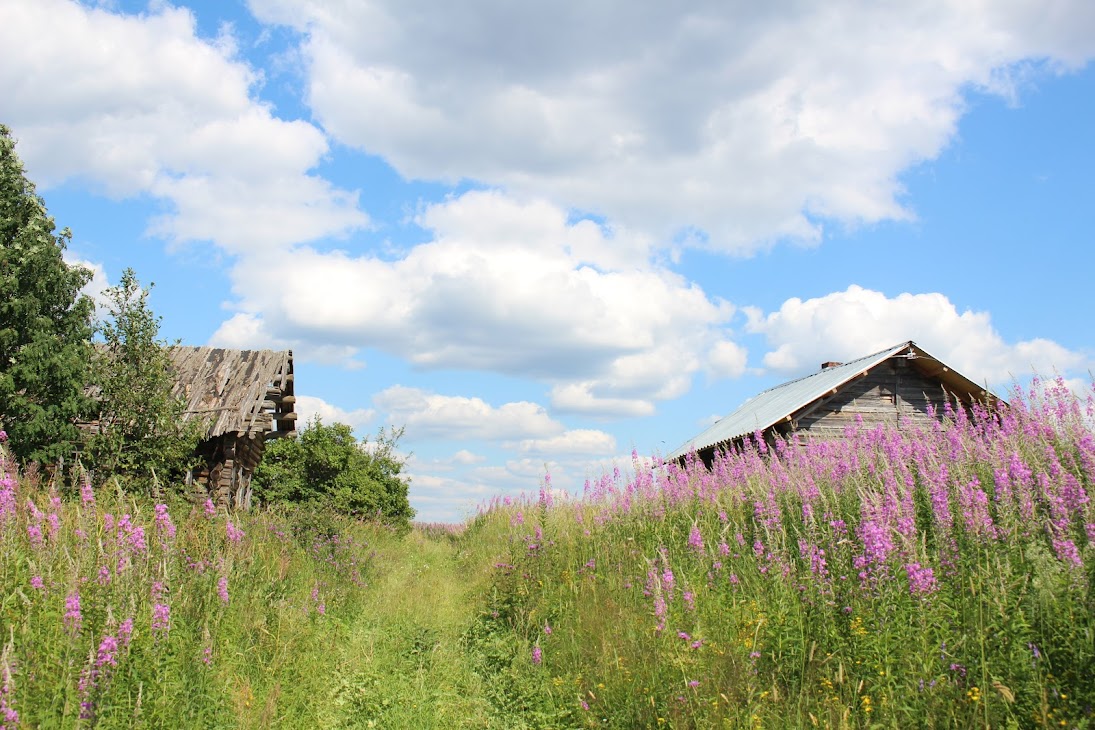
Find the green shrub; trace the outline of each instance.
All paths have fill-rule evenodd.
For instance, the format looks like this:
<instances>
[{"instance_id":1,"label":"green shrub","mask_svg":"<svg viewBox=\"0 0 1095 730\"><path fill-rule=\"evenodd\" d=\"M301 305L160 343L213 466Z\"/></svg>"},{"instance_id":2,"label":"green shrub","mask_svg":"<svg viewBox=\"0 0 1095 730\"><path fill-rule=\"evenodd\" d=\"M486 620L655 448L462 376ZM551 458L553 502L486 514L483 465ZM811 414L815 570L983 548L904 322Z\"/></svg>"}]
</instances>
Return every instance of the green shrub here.
<instances>
[{"instance_id":1,"label":"green shrub","mask_svg":"<svg viewBox=\"0 0 1095 730\"><path fill-rule=\"evenodd\" d=\"M415 514L408 501L408 481L401 474L404 462L395 449L402 430L387 433L382 429L372 443L355 439L350 426L339 423L325 425L317 417L297 436L273 442L267 447L263 460L254 475L254 497L265 505L308 504L319 509L328 509L340 514L382 521L406 529Z\"/></svg>"}]
</instances>

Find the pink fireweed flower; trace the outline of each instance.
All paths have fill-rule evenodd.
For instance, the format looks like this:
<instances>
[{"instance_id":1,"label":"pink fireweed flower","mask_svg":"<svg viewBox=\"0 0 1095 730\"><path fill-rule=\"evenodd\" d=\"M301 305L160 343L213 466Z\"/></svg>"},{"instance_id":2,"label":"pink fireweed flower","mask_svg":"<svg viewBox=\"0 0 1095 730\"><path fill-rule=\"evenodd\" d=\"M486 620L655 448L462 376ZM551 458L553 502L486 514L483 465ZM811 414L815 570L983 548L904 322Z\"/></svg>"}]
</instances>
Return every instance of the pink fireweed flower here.
<instances>
[{"instance_id":1,"label":"pink fireweed flower","mask_svg":"<svg viewBox=\"0 0 1095 730\"><path fill-rule=\"evenodd\" d=\"M226 521L226 533L229 541L235 544L239 544L245 535L244 531L236 526L231 520Z\"/></svg>"},{"instance_id":2,"label":"pink fireweed flower","mask_svg":"<svg viewBox=\"0 0 1095 730\"><path fill-rule=\"evenodd\" d=\"M90 480L85 477L81 486L80 493L82 503L87 507L92 507L95 503L95 495Z\"/></svg>"},{"instance_id":3,"label":"pink fireweed flower","mask_svg":"<svg viewBox=\"0 0 1095 730\"><path fill-rule=\"evenodd\" d=\"M553 629L547 621L545 621L543 631L545 635L550 635L553 633Z\"/></svg>"},{"instance_id":4,"label":"pink fireweed flower","mask_svg":"<svg viewBox=\"0 0 1095 730\"><path fill-rule=\"evenodd\" d=\"M16 513L17 498L14 487L16 482L3 471L3 461L0 457L0 519Z\"/></svg>"},{"instance_id":5,"label":"pink fireweed flower","mask_svg":"<svg viewBox=\"0 0 1095 730\"><path fill-rule=\"evenodd\" d=\"M690 591L684 591L682 595L683 600L688 611L695 611L695 598L694 594Z\"/></svg>"},{"instance_id":6,"label":"pink fireweed flower","mask_svg":"<svg viewBox=\"0 0 1095 730\"><path fill-rule=\"evenodd\" d=\"M1083 562L1078 549L1074 542L1069 539L1053 539L1052 542L1054 550L1058 558L1061 562L1068 563L1076 567L1082 567Z\"/></svg>"},{"instance_id":7,"label":"pink fireweed flower","mask_svg":"<svg viewBox=\"0 0 1095 730\"><path fill-rule=\"evenodd\" d=\"M39 525L37 524L28 524L27 529L28 540L33 547L40 547L44 542L43 534Z\"/></svg>"},{"instance_id":8,"label":"pink fireweed flower","mask_svg":"<svg viewBox=\"0 0 1095 730\"><path fill-rule=\"evenodd\" d=\"M119 648L119 644L117 640L114 636L108 634L102 639L98 648L95 664L95 669L100 669L105 666L117 666L117 652Z\"/></svg>"},{"instance_id":9,"label":"pink fireweed flower","mask_svg":"<svg viewBox=\"0 0 1095 730\"><path fill-rule=\"evenodd\" d=\"M154 603L152 612L151 628L154 634L159 638L166 636L170 629L170 608L167 604L159 603Z\"/></svg>"},{"instance_id":10,"label":"pink fireweed flower","mask_svg":"<svg viewBox=\"0 0 1095 730\"><path fill-rule=\"evenodd\" d=\"M0 730L7 728L14 730L19 726L19 713L9 704L9 699L14 690L10 668L6 662L2 666L3 675L2 682L0 685L0 717L4 724L0 726ZM0 431L0 435L4 435L4 431Z\"/></svg>"},{"instance_id":11,"label":"pink fireweed flower","mask_svg":"<svg viewBox=\"0 0 1095 730\"><path fill-rule=\"evenodd\" d=\"M121 622L118 628L117 633L118 638L120 639L123 647L128 647L132 637L133 627L133 618L127 618Z\"/></svg>"},{"instance_id":12,"label":"pink fireweed flower","mask_svg":"<svg viewBox=\"0 0 1095 730\"><path fill-rule=\"evenodd\" d=\"M212 519L216 517L216 507L211 499L207 499L204 503L203 510L204 510L204 514L207 518Z\"/></svg>"},{"instance_id":13,"label":"pink fireweed flower","mask_svg":"<svg viewBox=\"0 0 1095 730\"><path fill-rule=\"evenodd\" d=\"M39 576L31 576L30 583L31 587L37 590L42 590L45 588L43 579Z\"/></svg>"},{"instance_id":14,"label":"pink fireweed flower","mask_svg":"<svg viewBox=\"0 0 1095 730\"><path fill-rule=\"evenodd\" d=\"M0 429L0 443L4 443L8 440L8 436L4 430Z\"/></svg>"},{"instance_id":15,"label":"pink fireweed flower","mask_svg":"<svg viewBox=\"0 0 1095 730\"><path fill-rule=\"evenodd\" d=\"M537 645L532 648L531 659L533 664L538 665L542 663L542 651L541 646Z\"/></svg>"},{"instance_id":16,"label":"pink fireweed flower","mask_svg":"<svg viewBox=\"0 0 1095 730\"><path fill-rule=\"evenodd\" d=\"M98 583L104 586L109 584L111 580L111 573L110 569L106 566L101 566L98 573Z\"/></svg>"},{"instance_id":17,"label":"pink fireweed flower","mask_svg":"<svg viewBox=\"0 0 1095 730\"><path fill-rule=\"evenodd\" d=\"M202 655L202 662L207 666L212 666L212 647L204 647Z\"/></svg>"},{"instance_id":18,"label":"pink fireweed flower","mask_svg":"<svg viewBox=\"0 0 1095 730\"><path fill-rule=\"evenodd\" d=\"M165 539L173 539L176 534L176 527L172 522L166 504L158 504L154 506L155 514L155 521L157 528L162 534Z\"/></svg>"},{"instance_id":19,"label":"pink fireweed flower","mask_svg":"<svg viewBox=\"0 0 1095 730\"><path fill-rule=\"evenodd\" d=\"M65 606L65 613L63 617L63 621L66 628L71 634L75 634L79 632L82 626L82 617L80 599L78 591L75 591L66 597Z\"/></svg>"},{"instance_id":20,"label":"pink fireweed flower","mask_svg":"<svg viewBox=\"0 0 1095 730\"><path fill-rule=\"evenodd\" d=\"M48 535L51 542L55 542L60 529L60 519L57 513L50 513L47 517L48 531Z\"/></svg>"},{"instance_id":21,"label":"pink fireweed flower","mask_svg":"<svg viewBox=\"0 0 1095 730\"><path fill-rule=\"evenodd\" d=\"M217 587L218 595L224 604L228 606L230 599L228 589L228 581L227 577L222 577L218 580Z\"/></svg>"},{"instance_id":22,"label":"pink fireweed flower","mask_svg":"<svg viewBox=\"0 0 1095 730\"><path fill-rule=\"evenodd\" d=\"M693 524L689 536L688 543L691 548L697 552L702 554L704 551L704 544L702 536L698 526Z\"/></svg>"},{"instance_id":23,"label":"pink fireweed flower","mask_svg":"<svg viewBox=\"0 0 1095 730\"><path fill-rule=\"evenodd\" d=\"M320 615L325 615L326 611L325 603L321 602L316 605L316 612Z\"/></svg>"},{"instance_id":24,"label":"pink fireweed flower","mask_svg":"<svg viewBox=\"0 0 1095 730\"><path fill-rule=\"evenodd\" d=\"M938 590L938 584L931 567L923 566L916 562L906 564L905 569L908 576L910 592L915 595L930 595Z\"/></svg>"}]
</instances>

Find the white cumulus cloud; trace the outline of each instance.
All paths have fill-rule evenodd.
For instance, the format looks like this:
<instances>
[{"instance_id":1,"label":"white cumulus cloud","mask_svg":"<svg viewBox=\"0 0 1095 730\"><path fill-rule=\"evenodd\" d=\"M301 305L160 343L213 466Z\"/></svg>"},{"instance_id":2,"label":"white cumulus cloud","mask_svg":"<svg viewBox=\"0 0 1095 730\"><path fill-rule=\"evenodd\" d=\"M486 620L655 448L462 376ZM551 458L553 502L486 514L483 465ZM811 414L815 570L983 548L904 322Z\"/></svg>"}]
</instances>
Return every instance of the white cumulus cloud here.
<instances>
[{"instance_id":1,"label":"white cumulus cloud","mask_svg":"<svg viewBox=\"0 0 1095 730\"><path fill-rule=\"evenodd\" d=\"M479 369L538 379L553 387L552 404L557 410L611 415L652 413L655 401L677 397L689 389L693 375L706 367L718 366L722 375L739 373L725 328L735 310L727 301L709 298L700 287L645 257L645 243L624 231L608 229L587 220L570 221L564 210L543 201L521 201L495 191L475 191L426 207L418 216L433 238L394 259L302 248L259 263L244 257L232 273L240 311L221 326L213 341L229 343L256 341L301 343L302 353L318 343L332 348L378 348L405 358L421 368ZM639 253L622 259L619 252L630 249Z\"/></svg>"},{"instance_id":2,"label":"white cumulus cloud","mask_svg":"<svg viewBox=\"0 0 1095 730\"><path fill-rule=\"evenodd\" d=\"M152 196L165 202L166 212L149 222L149 232L172 241L209 240L232 252L287 245L342 233L368 225L367 215L358 208L357 192L343 190L311 172L329 148L323 132L309 122L280 120L254 93L262 77L236 56L230 37L208 40L198 37L192 11L157 2L147 14L125 15L64 0L4 3L0 34L5 61L0 66L0 98L4 99L4 121L12 128L28 172L45 187L76 177L114 197Z\"/></svg>"},{"instance_id":3,"label":"white cumulus cloud","mask_svg":"<svg viewBox=\"0 0 1095 730\"><path fill-rule=\"evenodd\" d=\"M891 298L882 293L853 285L846 290L807 300L791 297L779 309L766 315L756 310L749 311L751 331L763 334L772 349L763 358L764 365L773 370L789 374L800 374L818 368L823 361L846 361L869 354L910 339L975 381L998 385L1034 372L1061 372L1085 366L1085 356L1046 339L1037 339L1008 343L993 327L989 313L967 310L961 313L945 295L938 293L903 293Z\"/></svg>"},{"instance_id":4,"label":"white cumulus cloud","mask_svg":"<svg viewBox=\"0 0 1095 730\"><path fill-rule=\"evenodd\" d=\"M387 421L405 426L408 439L420 440L437 439L457 440L464 439L504 440L523 437L538 438L560 434L565 430L563 425L549 416L543 406L527 401L509 402L496 407L477 397L443 395L409 387L396 385L387 388L374 395L373 403L387 414Z\"/></svg>"},{"instance_id":5,"label":"white cumulus cloud","mask_svg":"<svg viewBox=\"0 0 1095 730\"><path fill-rule=\"evenodd\" d=\"M325 424L344 423L356 429L364 427L372 423L376 414L374 409L344 409L315 396L298 395L294 409L298 415L298 428L302 428L317 417Z\"/></svg>"},{"instance_id":6,"label":"white cumulus cloud","mask_svg":"<svg viewBox=\"0 0 1095 730\"><path fill-rule=\"evenodd\" d=\"M914 163L934 157L953 138L969 87L1013 97L1032 66L1045 73L1080 67L1095 55L1095 5L1085 0L884 3L856 0L788 4L770 3L638 3L626 1L501 4L484 0L440 5L419 13L398 0L252 0L251 7L260 20L292 26L303 34L302 52L309 65L308 100L325 129L341 141L385 158L407 177L457 181L470 178L541 196L636 227L661 232L702 228L712 247L744 254L780 236L814 242L822 235L822 218L850 222L908 218L898 174Z\"/></svg>"}]
</instances>

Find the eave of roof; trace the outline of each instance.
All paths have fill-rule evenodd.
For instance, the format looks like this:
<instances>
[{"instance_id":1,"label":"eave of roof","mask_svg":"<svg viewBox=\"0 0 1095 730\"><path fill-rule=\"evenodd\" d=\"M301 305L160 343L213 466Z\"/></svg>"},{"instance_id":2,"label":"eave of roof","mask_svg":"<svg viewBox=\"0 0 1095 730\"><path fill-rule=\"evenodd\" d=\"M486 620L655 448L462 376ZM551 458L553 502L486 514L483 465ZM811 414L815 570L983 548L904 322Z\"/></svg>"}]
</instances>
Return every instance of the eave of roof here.
<instances>
[{"instance_id":1,"label":"eave of roof","mask_svg":"<svg viewBox=\"0 0 1095 730\"><path fill-rule=\"evenodd\" d=\"M745 435L766 430L800 411L820 399L831 394L848 382L888 359L905 351L914 358L939 362L910 340L844 364L825 369L771 388L748 400L737 409L685 443L665 458L669 461L681 459L693 451L699 451L730 442ZM940 362L940 373L934 374L955 390L963 390L996 400L997 396Z\"/></svg>"}]
</instances>

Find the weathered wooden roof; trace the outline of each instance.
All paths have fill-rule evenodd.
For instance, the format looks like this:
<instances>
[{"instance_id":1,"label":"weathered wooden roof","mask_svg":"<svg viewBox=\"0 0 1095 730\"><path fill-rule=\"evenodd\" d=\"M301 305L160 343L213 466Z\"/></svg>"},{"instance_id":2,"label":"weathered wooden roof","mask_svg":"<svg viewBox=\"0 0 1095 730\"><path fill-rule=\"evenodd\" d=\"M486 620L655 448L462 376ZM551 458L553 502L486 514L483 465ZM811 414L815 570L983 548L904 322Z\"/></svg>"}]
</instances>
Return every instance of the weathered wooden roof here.
<instances>
[{"instance_id":1,"label":"weathered wooden roof","mask_svg":"<svg viewBox=\"0 0 1095 730\"><path fill-rule=\"evenodd\" d=\"M206 424L206 439L228 433L263 433L280 427L291 430L295 417L293 391L293 351L251 350L236 350L208 347L173 346L168 352L176 372L176 382L173 393L187 402L184 417L188 421L198 419Z\"/></svg>"},{"instance_id":2,"label":"weathered wooden roof","mask_svg":"<svg viewBox=\"0 0 1095 730\"><path fill-rule=\"evenodd\" d=\"M807 408L820 399L828 396L855 378L892 357L906 357L929 377L937 379L950 392L963 396L996 401L996 396L930 355L910 340L853 361L825 369L771 388L748 400L732 413L721 419L665 457L667 461L679 460L691 452L726 444L757 431L764 431Z\"/></svg>"}]
</instances>

